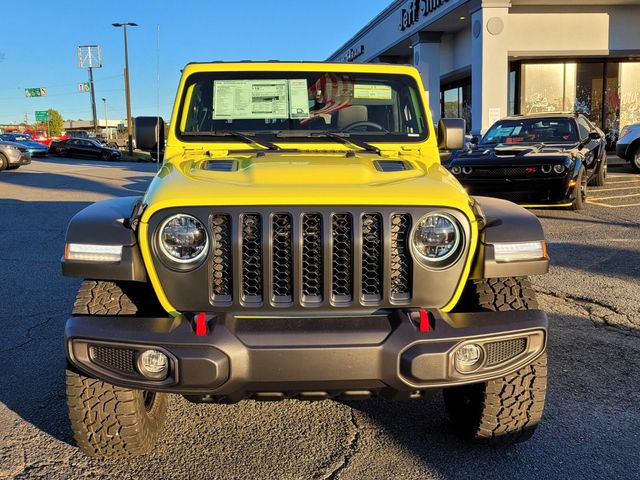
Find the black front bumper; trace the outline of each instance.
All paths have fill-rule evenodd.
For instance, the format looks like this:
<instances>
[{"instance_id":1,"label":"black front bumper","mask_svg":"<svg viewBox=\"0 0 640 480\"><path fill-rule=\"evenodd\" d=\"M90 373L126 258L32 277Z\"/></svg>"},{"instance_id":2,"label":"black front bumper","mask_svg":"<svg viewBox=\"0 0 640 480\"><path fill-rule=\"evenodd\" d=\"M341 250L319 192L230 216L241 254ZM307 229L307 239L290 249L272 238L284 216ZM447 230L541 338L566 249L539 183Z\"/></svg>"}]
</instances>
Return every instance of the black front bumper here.
<instances>
[{"instance_id":1,"label":"black front bumper","mask_svg":"<svg viewBox=\"0 0 640 480\"><path fill-rule=\"evenodd\" d=\"M569 185L570 177L565 176L546 180L540 179L496 179L459 179L470 195L488 196L500 198L521 204L546 204L552 206L556 204L563 204L575 200L576 188Z\"/></svg>"},{"instance_id":2,"label":"black front bumper","mask_svg":"<svg viewBox=\"0 0 640 480\"><path fill-rule=\"evenodd\" d=\"M301 318L297 317L241 317L228 314L208 317L207 333L202 336L195 335L193 320L187 316L171 318L101 317L72 317L67 321L65 335L68 358L73 365L88 375L122 386L190 395L201 399L233 402L246 398L280 399L295 396L307 399L380 395L403 398L418 394L422 390L484 381L504 376L531 362L545 350L547 335L547 317L541 310L452 314L429 311L428 332L419 329L419 311L396 310L381 315L358 317ZM170 359L169 376L163 380L148 380L138 373L135 366L138 354L149 347L164 352ZM484 356L483 367L472 373L459 373L454 366L454 350L465 341L481 345Z\"/></svg>"}]
</instances>

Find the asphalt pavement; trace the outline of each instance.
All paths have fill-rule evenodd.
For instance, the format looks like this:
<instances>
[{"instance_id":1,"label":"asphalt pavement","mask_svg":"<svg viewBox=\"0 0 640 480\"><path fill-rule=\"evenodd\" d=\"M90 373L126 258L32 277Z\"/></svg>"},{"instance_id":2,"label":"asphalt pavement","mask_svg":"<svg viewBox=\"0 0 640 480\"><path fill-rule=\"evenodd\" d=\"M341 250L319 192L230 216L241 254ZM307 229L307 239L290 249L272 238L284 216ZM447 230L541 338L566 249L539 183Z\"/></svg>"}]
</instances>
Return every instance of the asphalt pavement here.
<instances>
[{"instance_id":1,"label":"asphalt pavement","mask_svg":"<svg viewBox=\"0 0 640 480\"><path fill-rule=\"evenodd\" d=\"M589 190L589 203L583 213L563 210L534 210L542 219L547 234L552 263L550 274L533 279L540 301L550 318L549 365L549 389L543 422L530 442L506 449L472 446L460 442L450 430L441 396L397 403L381 400L304 402L295 400L272 403L245 401L235 405L193 405L179 397L172 397L166 430L156 450L146 457L105 461L86 457L75 447L67 421L63 378L64 368L63 329L80 280L61 277L59 264L66 226L72 215L91 202L116 196L142 194L155 171L155 164L98 162L47 158L15 171L0 171L0 328L0 478L231 479L421 479L494 478L498 479L583 478L638 478L640 447L640 176L612 158L608 184Z\"/></svg>"}]
</instances>

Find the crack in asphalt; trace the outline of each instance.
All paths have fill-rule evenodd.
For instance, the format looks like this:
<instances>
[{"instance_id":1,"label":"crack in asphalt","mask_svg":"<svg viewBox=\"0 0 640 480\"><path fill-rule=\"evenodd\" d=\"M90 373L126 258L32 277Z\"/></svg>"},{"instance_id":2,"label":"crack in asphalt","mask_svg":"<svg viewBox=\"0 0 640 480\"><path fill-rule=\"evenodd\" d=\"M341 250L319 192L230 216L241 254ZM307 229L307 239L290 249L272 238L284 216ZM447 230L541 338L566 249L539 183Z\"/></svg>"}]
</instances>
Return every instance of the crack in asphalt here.
<instances>
[{"instance_id":1,"label":"crack in asphalt","mask_svg":"<svg viewBox=\"0 0 640 480\"><path fill-rule=\"evenodd\" d=\"M630 314L621 311L615 307L599 301L586 297L574 294L563 292L560 293L548 290L539 286L534 287L538 292L566 302L572 301L574 305L582 308L595 327L600 328L604 327L608 330L628 336L640 337L640 333L637 329L614 323L608 318L612 315L618 315L624 318L628 323L633 324ZM612 312L608 315L603 315L596 313L594 307L599 307L607 311Z\"/></svg>"},{"instance_id":2,"label":"crack in asphalt","mask_svg":"<svg viewBox=\"0 0 640 480\"><path fill-rule=\"evenodd\" d=\"M46 320L27 328L26 333L26 339L20 343L9 347L0 351L0 354L5 353L19 349L27 345L36 339L31 336L32 332L36 329L44 326L57 317L55 316L49 316ZM36 316L42 314L34 314L24 318Z\"/></svg>"},{"instance_id":3,"label":"crack in asphalt","mask_svg":"<svg viewBox=\"0 0 640 480\"><path fill-rule=\"evenodd\" d=\"M349 424L350 422L349 434L346 447L345 452L340 461L331 468L331 470L320 477L323 480L337 480L342 473L348 468L351 460L358 451L360 446L360 429L357 423L353 407L349 407L350 409Z\"/></svg>"}]
</instances>

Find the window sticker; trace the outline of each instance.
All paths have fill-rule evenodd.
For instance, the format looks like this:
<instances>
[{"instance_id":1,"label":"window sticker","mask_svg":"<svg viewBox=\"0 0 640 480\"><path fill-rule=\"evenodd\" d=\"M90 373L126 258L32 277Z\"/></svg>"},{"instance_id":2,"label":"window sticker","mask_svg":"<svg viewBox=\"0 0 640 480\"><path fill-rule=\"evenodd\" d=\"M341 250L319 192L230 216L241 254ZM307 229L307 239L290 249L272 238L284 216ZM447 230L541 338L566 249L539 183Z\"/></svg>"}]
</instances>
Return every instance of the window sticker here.
<instances>
[{"instance_id":1,"label":"window sticker","mask_svg":"<svg viewBox=\"0 0 640 480\"><path fill-rule=\"evenodd\" d=\"M288 81L289 87L290 119L298 119L309 118L310 115L309 110L309 93L306 79L292 79Z\"/></svg>"},{"instance_id":2,"label":"window sticker","mask_svg":"<svg viewBox=\"0 0 640 480\"><path fill-rule=\"evenodd\" d=\"M387 100L392 100L392 90L391 86L387 85L356 84L354 86L354 98L366 99Z\"/></svg>"},{"instance_id":3,"label":"window sticker","mask_svg":"<svg viewBox=\"0 0 640 480\"><path fill-rule=\"evenodd\" d=\"M288 80L220 80L214 81L214 119L266 119L289 118L289 89Z\"/></svg>"}]
</instances>

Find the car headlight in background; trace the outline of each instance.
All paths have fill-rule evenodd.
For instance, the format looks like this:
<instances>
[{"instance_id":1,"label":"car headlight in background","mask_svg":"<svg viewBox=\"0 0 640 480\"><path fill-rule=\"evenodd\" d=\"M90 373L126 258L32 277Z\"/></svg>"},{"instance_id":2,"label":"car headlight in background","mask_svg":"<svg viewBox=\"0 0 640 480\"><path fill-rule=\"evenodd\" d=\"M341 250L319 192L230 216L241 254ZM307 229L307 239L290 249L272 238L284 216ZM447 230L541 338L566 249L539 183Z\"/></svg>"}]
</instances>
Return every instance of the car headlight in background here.
<instances>
[{"instance_id":1,"label":"car headlight in background","mask_svg":"<svg viewBox=\"0 0 640 480\"><path fill-rule=\"evenodd\" d=\"M629 133L630 129L630 127L628 126L626 126L622 128L620 132L619 138L621 138L625 136Z\"/></svg>"},{"instance_id":2,"label":"car headlight in background","mask_svg":"<svg viewBox=\"0 0 640 480\"><path fill-rule=\"evenodd\" d=\"M451 172L455 175L459 175L462 171L462 168L459 166L454 166L451 168Z\"/></svg>"},{"instance_id":3,"label":"car headlight in background","mask_svg":"<svg viewBox=\"0 0 640 480\"><path fill-rule=\"evenodd\" d=\"M203 224L193 216L185 214L176 214L165 220L159 229L158 242L160 249L167 259L180 263L192 263L198 261L207 254L209 242L207 233Z\"/></svg>"},{"instance_id":4,"label":"car headlight in background","mask_svg":"<svg viewBox=\"0 0 640 480\"><path fill-rule=\"evenodd\" d=\"M416 224L413 230L411 240L413 249L419 262L426 266L441 268L448 266L456 261L460 251L459 247L462 243L462 237L461 230L456 220L448 214L433 212L422 217Z\"/></svg>"},{"instance_id":5,"label":"car headlight in background","mask_svg":"<svg viewBox=\"0 0 640 480\"><path fill-rule=\"evenodd\" d=\"M555 164L553 168L554 172L558 173L559 174L563 173L565 170L565 166L561 164Z\"/></svg>"}]
</instances>

